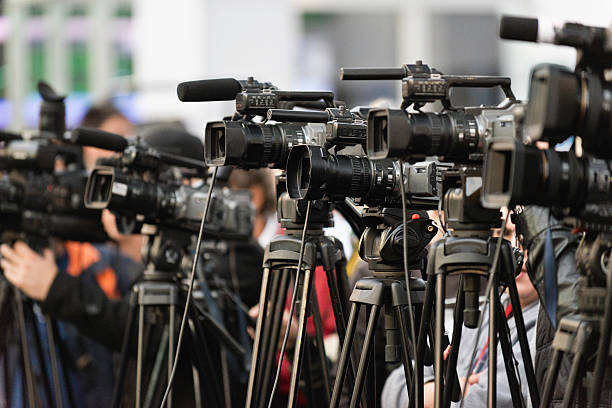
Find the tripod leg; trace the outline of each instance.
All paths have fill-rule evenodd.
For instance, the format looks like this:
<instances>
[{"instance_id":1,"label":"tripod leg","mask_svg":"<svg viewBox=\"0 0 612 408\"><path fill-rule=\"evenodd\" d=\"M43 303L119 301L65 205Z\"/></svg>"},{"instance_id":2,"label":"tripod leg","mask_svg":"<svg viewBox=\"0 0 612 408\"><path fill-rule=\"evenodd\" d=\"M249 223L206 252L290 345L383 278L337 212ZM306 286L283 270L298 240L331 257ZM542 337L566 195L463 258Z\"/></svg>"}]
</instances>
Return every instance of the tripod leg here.
<instances>
[{"instance_id":1,"label":"tripod leg","mask_svg":"<svg viewBox=\"0 0 612 408\"><path fill-rule=\"evenodd\" d=\"M512 399L514 407L520 407L525 406L521 393L521 388L517 378L517 373L514 364L512 352L512 346L510 340L510 336L504 311L498 296L495 305L495 311L497 315L498 321L497 323L499 339L505 364L506 373L510 389ZM521 313L520 309L514 312L515 316ZM494 352L491 348L488 352Z\"/></svg>"},{"instance_id":2,"label":"tripod leg","mask_svg":"<svg viewBox=\"0 0 612 408\"><path fill-rule=\"evenodd\" d=\"M260 350L263 324L267 309L269 293L270 276L270 272L269 268L264 268L263 271L262 282L260 292L259 306L260 310L257 318L255 334L252 351L251 370L249 375L245 407L250 408L254 407L256 403L256 398L254 392L256 378L259 373L259 367L258 363L263 362L260 360L261 348Z\"/></svg>"},{"instance_id":3,"label":"tripod leg","mask_svg":"<svg viewBox=\"0 0 612 408\"><path fill-rule=\"evenodd\" d=\"M64 342L62 342L60 337L58 325L57 321L52 319L53 326L52 327L53 332L56 339L60 339L56 344L59 352L60 360L62 362L61 367L61 371L63 378L64 383L69 407L75 407L72 384L70 378L68 370L65 364L66 361L68 361L68 354Z\"/></svg>"},{"instance_id":4,"label":"tripod leg","mask_svg":"<svg viewBox=\"0 0 612 408\"><path fill-rule=\"evenodd\" d=\"M53 324L52 320L49 315L45 314L44 318L49 349L49 353L51 369L52 379L54 387L55 403L57 407L63 407L62 388L61 388L59 371L58 364L58 355L56 347L56 343L54 334L53 329Z\"/></svg>"},{"instance_id":5,"label":"tripod leg","mask_svg":"<svg viewBox=\"0 0 612 408\"><path fill-rule=\"evenodd\" d=\"M142 379L142 375L144 347L144 311L145 305L138 305L138 325L137 356L136 379L136 383L135 408L141 408Z\"/></svg>"},{"instance_id":6,"label":"tripod leg","mask_svg":"<svg viewBox=\"0 0 612 408\"><path fill-rule=\"evenodd\" d=\"M415 355L414 378L411 389L414 391L409 394L409 408L423 408L424 404L424 386L423 382L424 370L424 354L427 347L427 339L429 334L431 321L432 310L434 303L435 280L434 269L434 258L427 263L427 279L423 305L422 309ZM435 241L429 253L433 255L436 251L439 241Z\"/></svg>"},{"instance_id":7,"label":"tripod leg","mask_svg":"<svg viewBox=\"0 0 612 408\"><path fill-rule=\"evenodd\" d=\"M136 307L137 293L135 290L131 292L130 305L128 313L126 326L124 330L124 336L122 340L122 344L119 368L116 380L113 388L112 407L117 408L119 407L120 401L128 360L130 338L132 337L134 320L136 313Z\"/></svg>"},{"instance_id":8,"label":"tripod leg","mask_svg":"<svg viewBox=\"0 0 612 408\"><path fill-rule=\"evenodd\" d=\"M356 408L362 392L364 383L364 379L368 363L368 357L370 353L370 348L372 344L374 337L376 326L380 312L380 307L377 305L372 305L368 320L363 346L362 353L360 358L356 377L350 404L350 408Z\"/></svg>"},{"instance_id":9,"label":"tripod leg","mask_svg":"<svg viewBox=\"0 0 612 408\"><path fill-rule=\"evenodd\" d=\"M531 353L527 336L524 320L522 313L514 313L514 318L518 335L519 343L529 390L530 398L533 407L540 407L540 396L537 385L533 363L531 357ZM513 310L517 311L521 310L520 302L515 279L511 278L512 279L507 279L510 297ZM511 271L511 263L509 250L505 250L503 253L506 266L506 270Z\"/></svg>"},{"instance_id":10,"label":"tripod leg","mask_svg":"<svg viewBox=\"0 0 612 408\"><path fill-rule=\"evenodd\" d=\"M338 408L340 401L341 391L348 368L349 360L355 332L360 305L356 303L352 303L347 326L347 331L345 341L343 344L338 366L337 373L335 381L330 404L330 408Z\"/></svg>"},{"instance_id":11,"label":"tripod leg","mask_svg":"<svg viewBox=\"0 0 612 408\"><path fill-rule=\"evenodd\" d=\"M579 326L576 336L576 350L568 378L565 395L564 393L562 404L562 408L569 408L573 401L576 390L579 386L579 382L583 377L582 375L584 372L587 357L586 348L589 343L589 338L592 334L589 327L588 329L584 323Z\"/></svg>"},{"instance_id":12,"label":"tripod leg","mask_svg":"<svg viewBox=\"0 0 612 408\"><path fill-rule=\"evenodd\" d=\"M445 294L445 275L439 272L436 276L436 288L435 311L435 330L434 353L435 388L434 404L435 408L442 408L444 391L443 356L443 339L442 339L445 329L444 330Z\"/></svg>"},{"instance_id":13,"label":"tripod leg","mask_svg":"<svg viewBox=\"0 0 612 408\"><path fill-rule=\"evenodd\" d=\"M463 325L463 312L465 304L465 294L463 290L463 275L461 275L458 289L453 322L453 329L450 354L447 358L446 372L445 377L445 384L448 384L444 391L444 407L446 408L450 407L451 401L458 401L461 397L461 386L457 377L457 372L456 370Z\"/></svg>"},{"instance_id":14,"label":"tripod leg","mask_svg":"<svg viewBox=\"0 0 612 408\"><path fill-rule=\"evenodd\" d=\"M497 384L497 374L496 370L497 364L497 314L495 311L495 307L497 296L497 282L493 282L490 288L489 295L489 322L488 345L488 379L487 402L487 406L490 408L496 408Z\"/></svg>"},{"instance_id":15,"label":"tripod leg","mask_svg":"<svg viewBox=\"0 0 612 408\"><path fill-rule=\"evenodd\" d=\"M30 326L30 332L37 360L39 364L39 368L41 380L47 404L53 404L53 396L52 389L53 385L49 377L49 371L47 363L47 355L43 351L41 335L39 329L38 316L33 308L27 308L30 310L25 310L26 316L26 321ZM31 365L34 369L35 364Z\"/></svg>"},{"instance_id":16,"label":"tripod leg","mask_svg":"<svg viewBox=\"0 0 612 408\"><path fill-rule=\"evenodd\" d=\"M325 405L329 405L329 401L331 396L330 379L323 337L323 331L317 295L315 287L313 285L311 298L313 320L315 329L316 339L316 348L320 362L322 378L324 383L325 397Z\"/></svg>"},{"instance_id":17,"label":"tripod leg","mask_svg":"<svg viewBox=\"0 0 612 408\"><path fill-rule=\"evenodd\" d=\"M407 321L406 314L402 306L396 306L395 308L396 318L399 323L401 343L402 345L402 361L404 368L404 372L405 376L408 395L410 395L410 390L414 375L412 364L412 361L409 355L409 343L407 338L408 332L408 326Z\"/></svg>"},{"instance_id":18,"label":"tripod leg","mask_svg":"<svg viewBox=\"0 0 612 408\"><path fill-rule=\"evenodd\" d=\"M601 394L602 385L604 378L605 367L609 360L609 353L612 331L612 263L608 262L607 269L607 288L604 303L604 314L602 320L600 331L600 335L593 374L593 381L591 387L590 394L588 399L590 407L597 408L599 405Z\"/></svg>"},{"instance_id":19,"label":"tripod leg","mask_svg":"<svg viewBox=\"0 0 612 408\"><path fill-rule=\"evenodd\" d=\"M308 303L310 296L310 292L312 288L312 279L313 271L310 269L305 269L303 274L297 271L298 289L301 285L301 290L297 289L300 296L300 305L298 323L298 331L295 345L290 384L288 407L293 408L297 402L297 396L299 384L299 379L303 354L304 347L303 347L306 334L306 324Z\"/></svg>"},{"instance_id":20,"label":"tripod leg","mask_svg":"<svg viewBox=\"0 0 612 408\"><path fill-rule=\"evenodd\" d=\"M33 370L27 337L27 334L24 308L22 295L17 288L14 288L14 301L15 301L20 338L23 363L24 373L29 407L35 407L39 406L35 392L34 383Z\"/></svg>"},{"instance_id":21,"label":"tripod leg","mask_svg":"<svg viewBox=\"0 0 612 408\"><path fill-rule=\"evenodd\" d=\"M175 346L176 342L175 338L176 322L175 324L176 312L176 306L173 304L169 304L168 329L168 355L167 374L168 382L170 379L174 362ZM172 389L169 390L166 407L171 408L172 406Z\"/></svg>"},{"instance_id":22,"label":"tripod leg","mask_svg":"<svg viewBox=\"0 0 612 408\"><path fill-rule=\"evenodd\" d=\"M268 397L271 392L271 381L274 377L275 373L278 350L279 338L281 334L286 302L289 288L290 278L292 274L291 270L287 269L275 271L276 281L272 285L273 290L272 295L269 300L272 308L267 319L268 327L264 326L263 356L262 375L259 381L259 406L263 408L268 402Z\"/></svg>"},{"instance_id":23,"label":"tripod leg","mask_svg":"<svg viewBox=\"0 0 612 408\"><path fill-rule=\"evenodd\" d=\"M161 387L159 386L161 373L162 373L162 368L167 350L168 342L168 328L164 327L157 351L152 369L150 371L148 383L143 406L147 408L152 406L154 397L156 393Z\"/></svg>"},{"instance_id":24,"label":"tripod leg","mask_svg":"<svg viewBox=\"0 0 612 408\"><path fill-rule=\"evenodd\" d=\"M560 365L564 354L563 350L555 349L552 356L551 363L547 371L545 379L541 403L541 408L546 408L551 406L552 399L559 371Z\"/></svg>"}]
</instances>

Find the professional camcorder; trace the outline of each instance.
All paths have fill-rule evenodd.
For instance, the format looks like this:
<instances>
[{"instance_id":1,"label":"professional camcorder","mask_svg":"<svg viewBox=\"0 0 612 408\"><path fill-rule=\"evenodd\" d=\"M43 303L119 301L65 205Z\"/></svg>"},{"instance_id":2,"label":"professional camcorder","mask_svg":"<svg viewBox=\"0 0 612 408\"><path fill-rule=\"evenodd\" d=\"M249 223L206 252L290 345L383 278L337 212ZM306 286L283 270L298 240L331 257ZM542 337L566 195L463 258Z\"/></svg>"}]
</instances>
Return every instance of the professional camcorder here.
<instances>
[{"instance_id":1,"label":"professional camcorder","mask_svg":"<svg viewBox=\"0 0 612 408\"><path fill-rule=\"evenodd\" d=\"M3 146L0 152L0 221L3 241L10 242L16 239L25 239L33 245L44 244L48 238L54 237L67 240L84 241L104 241L108 239L100 221L100 211L85 208L83 198L87 175L82 166L81 150L76 146L65 144L62 139L65 131L65 116L64 97L59 95L46 83L39 81L38 90L43 99L40 111L39 131L34 134L24 135L3 132L0 137Z\"/></svg>"},{"instance_id":2,"label":"professional camcorder","mask_svg":"<svg viewBox=\"0 0 612 408\"><path fill-rule=\"evenodd\" d=\"M420 161L429 156L438 156L442 161L467 163L481 161L484 139L490 136L514 133L512 113L515 108L522 105L515 98L510 87L510 79L505 77L444 75L418 60L416 64L407 64L400 68L343 68L341 72L341 80L366 80L401 79L403 100L401 109L371 109L368 116L367 152L371 159L395 158L411 161ZM451 89L460 87L469 88L500 87L507 98L497 106L479 107L454 107L451 102ZM445 109L441 112L420 112L424 104L440 101ZM412 106L415 112L411 113L405 110Z\"/></svg>"},{"instance_id":3,"label":"professional camcorder","mask_svg":"<svg viewBox=\"0 0 612 408\"><path fill-rule=\"evenodd\" d=\"M612 97L610 83L604 79L604 70L612 65L612 51L607 44L608 29L569 23L554 26L550 38L543 37L544 29L538 28L538 20L518 17L503 17L500 32L501 38L550 42L556 44L573 46L579 50L575 71L549 64L539 65L532 72L529 103L525 115L517 118L524 121L523 132L518 138L506 137L494 138L486 146L484 193L482 199L483 205L492 208L507 206L532 204L555 207L556 214L569 224L594 231L607 229L606 225L611 224L610 177L612 152L609 141L611 129L609 101ZM539 140L547 141L554 144L562 142L570 136L580 137L583 150L557 151L552 148L542 149L521 143L520 136L523 143L533 143Z\"/></svg>"},{"instance_id":4,"label":"professional camcorder","mask_svg":"<svg viewBox=\"0 0 612 408\"><path fill-rule=\"evenodd\" d=\"M268 109L285 109L299 107L324 110L320 114L325 116L324 122L333 121L344 114L329 108L335 108L333 92L282 91L268 83L262 84L251 78L244 81L228 78L186 82L179 84L177 90L179 99L186 102L236 100L236 113L226 120L210 122L206 125L204 145L206 164L211 166L230 165L248 169L253 168L269 167L282 169L286 166L287 157L292 146L300 144L325 145L327 138L326 125L321 122L321 116L316 117L310 124L311 117L303 117L299 120L286 123L266 123ZM342 132L335 131L331 129L331 137L341 138ZM254 120L259 115L263 120Z\"/></svg>"},{"instance_id":5,"label":"professional camcorder","mask_svg":"<svg viewBox=\"0 0 612 408\"><path fill-rule=\"evenodd\" d=\"M75 143L113 150L120 153L119 157L99 159L96 167L90 175L85 191L85 204L88 208L97 209L107 208L120 216L120 227L126 232L150 233L148 228L143 228L145 224L149 226L164 225L197 232L207 199L208 186L204 184L200 187L193 187L185 183L185 179L197 177L198 179L206 177L206 166L201 160L172 153L164 152L152 147L143 139L128 140L118 135L93 129L80 128L72 131L72 138ZM253 223L253 211L249 192L231 192L224 188L215 188L212 196L209 211L206 221L206 233L213 237L230 238L250 237ZM190 143L202 150L201 144L197 138L184 134L183 139L187 138ZM182 143L186 140L176 140L176 143ZM193 157L198 157L197 153L192 152Z\"/></svg>"}]
</instances>

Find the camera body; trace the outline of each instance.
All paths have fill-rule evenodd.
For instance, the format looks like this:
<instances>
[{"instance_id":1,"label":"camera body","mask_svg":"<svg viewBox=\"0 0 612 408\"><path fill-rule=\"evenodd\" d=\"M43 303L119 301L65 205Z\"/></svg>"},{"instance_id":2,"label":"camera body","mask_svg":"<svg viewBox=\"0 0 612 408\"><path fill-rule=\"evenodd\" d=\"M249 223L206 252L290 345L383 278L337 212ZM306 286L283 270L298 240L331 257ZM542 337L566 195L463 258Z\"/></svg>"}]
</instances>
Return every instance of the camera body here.
<instances>
[{"instance_id":1,"label":"camera body","mask_svg":"<svg viewBox=\"0 0 612 408\"><path fill-rule=\"evenodd\" d=\"M185 184L185 180L194 176L203 177L203 167L195 167L194 161L160 152L149 146L142 139L128 144L120 158L102 159L90 175L85 190L85 204L88 208L97 209L107 208L120 216L122 228L125 232L138 233L148 233L150 229L142 226L167 226L197 232L206 205L208 189L206 183L197 188ZM206 232L214 237L227 238L250 238L253 226L253 210L250 193L243 191L236 192L220 187L213 190L206 223Z\"/></svg>"},{"instance_id":2,"label":"camera body","mask_svg":"<svg viewBox=\"0 0 612 408\"><path fill-rule=\"evenodd\" d=\"M10 242L16 239L24 239L36 247L40 244L45 245L47 240L52 237L67 240L101 242L108 239L100 220L101 212L84 207L83 195L87 178L86 172L83 168L80 147L64 143L65 121L64 97L57 95L49 85L40 81L38 87L42 100L40 112L39 130L36 134L27 136L6 134L2 136L3 146L0 152L0 221L3 242Z\"/></svg>"}]
</instances>

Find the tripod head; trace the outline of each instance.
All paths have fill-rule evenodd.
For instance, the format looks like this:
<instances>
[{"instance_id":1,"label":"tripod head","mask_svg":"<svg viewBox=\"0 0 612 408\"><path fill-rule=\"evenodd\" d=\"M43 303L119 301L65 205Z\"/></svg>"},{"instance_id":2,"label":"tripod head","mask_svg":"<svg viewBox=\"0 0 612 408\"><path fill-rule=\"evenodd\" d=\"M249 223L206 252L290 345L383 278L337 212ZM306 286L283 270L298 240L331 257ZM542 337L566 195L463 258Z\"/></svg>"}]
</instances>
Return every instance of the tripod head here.
<instances>
[{"instance_id":1,"label":"tripod head","mask_svg":"<svg viewBox=\"0 0 612 408\"><path fill-rule=\"evenodd\" d=\"M144 275L144 280L158 280L173 281L181 276L184 268L182 268L183 260L188 253L192 243L192 232L184 229L175 228L165 225L153 226L155 225L144 224L141 233L148 234L147 241L142 251L143 262L146 268Z\"/></svg>"},{"instance_id":2,"label":"tripod head","mask_svg":"<svg viewBox=\"0 0 612 408\"><path fill-rule=\"evenodd\" d=\"M409 264L416 269L421 269L428 253L426 247L436 234L437 229L433 221L428 218L426 211L410 211L407 215L408 220L405 227L402 223L402 214L401 209L391 208L366 208L362 215L366 220L367 227L360 238L359 253L361 258L368 263L373 276L390 276L403 278L403 229L406 228L408 255Z\"/></svg>"}]
</instances>

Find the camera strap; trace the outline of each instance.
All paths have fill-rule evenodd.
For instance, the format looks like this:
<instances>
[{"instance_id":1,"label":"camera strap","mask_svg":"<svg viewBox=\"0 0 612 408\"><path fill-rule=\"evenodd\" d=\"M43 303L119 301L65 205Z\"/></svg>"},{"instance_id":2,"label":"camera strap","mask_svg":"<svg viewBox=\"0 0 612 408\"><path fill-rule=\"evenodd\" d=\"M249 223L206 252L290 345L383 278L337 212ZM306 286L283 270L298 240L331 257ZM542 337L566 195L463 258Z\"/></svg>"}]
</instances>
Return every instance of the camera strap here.
<instances>
[{"instance_id":1,"label":"camera strap","mask_svg":"<svg viewBox=\"0 0 612 408\"><path fill-rule=\"evenodd\" d=\"M557 280L555 260L555 256L552 239L550 214L549 216L549 224L546 231L544 262L544 270L545 280L544 278L546 303L545 305L547 313L552 325L556 330L556 315L557 293Z\"/></svg>"}]
</instances>

